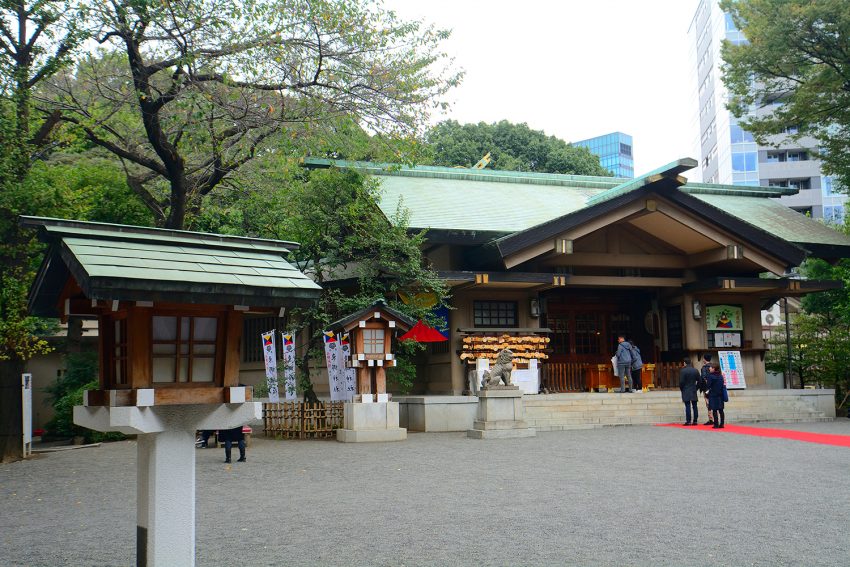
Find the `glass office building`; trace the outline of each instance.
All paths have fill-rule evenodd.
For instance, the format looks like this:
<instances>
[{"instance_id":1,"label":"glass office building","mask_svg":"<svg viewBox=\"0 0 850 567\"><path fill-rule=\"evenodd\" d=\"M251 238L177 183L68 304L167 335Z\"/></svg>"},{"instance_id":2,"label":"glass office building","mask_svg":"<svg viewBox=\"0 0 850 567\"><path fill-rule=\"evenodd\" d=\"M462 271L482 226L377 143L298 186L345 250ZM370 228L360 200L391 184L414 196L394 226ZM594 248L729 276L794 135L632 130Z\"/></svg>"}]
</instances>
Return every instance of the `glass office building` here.
<instances>
[{"instance_id":1,"label":"glass office building","mask_svg":"<svg viewBox=\"0 0 850 567\"><path fill-rule=\"evenodd\" d=\"M721 46L724 40L737 45L746 43L747 39L729 15L721 10L717 0L701 0L689 28L689 50L692 78L694 123L699 127L697 144L700 154L700 167L703 181L707 183L772 186L795 188L799 193L778 198L781 203L805 214L839 223L844 216L846 196L834 187L834 181L822 173L820 161L815 158L816 141L808 136L797 139L776 137L774 145L759 145L751 134L742 128L726 107L728 94L721 80ZM775 106L755 106L751 111L758 114L771 112ZM795 125L789 125L786 131L792 135L798 133Z\"/></svg>"},{"instance_id":2,"label":"glass office building","mask_svg":"<svg viewBox=\"0 0 850 567\"><path fill-rule=\"evenodd\" d=\"M601 165L617 177L628 178L634 178L633 144L631 136L620 132L614 132L605 135L571 143L572 145L586 148L599 157Z\"/></svg>"}]
</instances>

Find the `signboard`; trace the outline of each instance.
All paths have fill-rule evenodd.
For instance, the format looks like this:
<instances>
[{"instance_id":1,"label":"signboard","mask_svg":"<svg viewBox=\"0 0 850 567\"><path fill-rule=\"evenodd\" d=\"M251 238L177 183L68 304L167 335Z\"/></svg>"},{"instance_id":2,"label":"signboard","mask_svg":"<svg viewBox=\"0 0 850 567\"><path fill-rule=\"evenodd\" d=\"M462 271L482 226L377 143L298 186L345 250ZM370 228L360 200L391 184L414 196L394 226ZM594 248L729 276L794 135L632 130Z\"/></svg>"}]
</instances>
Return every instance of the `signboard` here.
<instances>
[{"instance_id":1,"label":"signboard","mask_svg":"<svg viewBox=\"0 0 850 567\"><path fill-rule=\"evenodd\" d=\"M262 341L268 391L268 395L270 403L275 403L279 402L279 395L277 379L277 374L275 340L275 329L261 334L261 341Z\"/></svg>"},{"instance_id":2,"label":"signboard","mask_svg":"<svg viewBox=\"0 0 850 567\"><path fill-rule=\"evenodd\" d=\"M710 305L705 308L706 315L705 320L708 331L743 331L743 316L741 306L725 305Z\"/></svg>"},{"instance_id":3,"label":"signboard","mask_svg":"<svg viewBox=\"0 0 850 567\"><path fill-rule=\"evenodd\" d=\"M721 371L725 379L727 389L745 389L746 385L744 371L740 351L719 351L718 354Z\"/></svg>"},{"instance_id":4,"label":"signboard","mask_svg":"<svg viewBox=\"0 0 850 567\"><path fill-rule=\"evenodd\" d=\"M741 333L735 332L718 332L714 334L714 347L741 347Z\"/></svg>"},{"instance_id":5,"label":"signboard","mask_svg":"<svg viewBox=\"0 0 850 567\"><path fill-rule=\"evenodd\" d=\"M23 419L22 423L23 427L23 456L27 456L31 453L32 439L32 374L25 372L22 376L22 399Z\"/></svg>"}]
</instances>

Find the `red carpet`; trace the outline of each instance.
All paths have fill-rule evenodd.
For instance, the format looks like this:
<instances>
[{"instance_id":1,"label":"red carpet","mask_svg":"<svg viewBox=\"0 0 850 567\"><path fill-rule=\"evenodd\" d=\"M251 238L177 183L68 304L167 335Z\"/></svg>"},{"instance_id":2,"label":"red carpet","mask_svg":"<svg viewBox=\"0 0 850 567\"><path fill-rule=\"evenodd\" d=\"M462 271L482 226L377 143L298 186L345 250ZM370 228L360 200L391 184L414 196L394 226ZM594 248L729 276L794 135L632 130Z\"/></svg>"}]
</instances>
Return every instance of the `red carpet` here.
<instances>
[{"instance_id":1,"label":"red carpet","mask_svg":"<svg viewBox=\"0 0 850 567\"><path fill-rule=\"evenodd\" d=\"M714 429L710 426L690 426L686 427L680 424L655 424L660 426L675 427L689 430L719 432L731 433L764 437L788 439L799 441L822 444L846 447L850 447L850 436L818 433L790 430L764 428L729 424L726 424L723 429Z\"/></svg>"}]
</instances>

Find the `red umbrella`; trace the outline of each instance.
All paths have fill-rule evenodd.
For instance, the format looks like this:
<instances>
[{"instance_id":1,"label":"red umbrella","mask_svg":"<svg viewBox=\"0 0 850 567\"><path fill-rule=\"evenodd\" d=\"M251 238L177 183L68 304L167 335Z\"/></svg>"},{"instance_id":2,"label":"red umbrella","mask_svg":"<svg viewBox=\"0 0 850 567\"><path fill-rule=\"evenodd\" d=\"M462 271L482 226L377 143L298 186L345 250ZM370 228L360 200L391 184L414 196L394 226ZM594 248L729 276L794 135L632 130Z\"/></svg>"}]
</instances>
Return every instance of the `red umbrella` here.
<instances>
[{"instance_id":1,"label":"red umbrella","mask_svg":"<svg viewBox=\"0 0 850 567\"><path fill-rule=\"evenodd\" d=\"M448 340L449 339L437 330L424 324L420 319L408 332L399 337L399 340L413 340L419 342L439 342Z\"/></svg>"}]
</instances>

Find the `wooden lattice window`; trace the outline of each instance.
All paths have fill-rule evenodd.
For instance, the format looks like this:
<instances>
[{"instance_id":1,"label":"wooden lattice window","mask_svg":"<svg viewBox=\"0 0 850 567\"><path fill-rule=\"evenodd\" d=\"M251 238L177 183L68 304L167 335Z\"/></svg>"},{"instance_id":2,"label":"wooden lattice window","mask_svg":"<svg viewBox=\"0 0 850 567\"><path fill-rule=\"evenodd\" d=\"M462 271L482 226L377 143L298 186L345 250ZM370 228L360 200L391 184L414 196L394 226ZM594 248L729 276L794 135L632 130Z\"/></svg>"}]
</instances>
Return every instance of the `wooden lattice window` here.
<instances>
[{"instance_id":1,"label":"wooden lattice window","mask_svg":"<svg viewBox=\"0 0 850 567\"><path fill-rule=\"evenodd\" d=\"M575 317L575 342L576 354L598 354L601 352L600 345L600 318L598 314L594 313L577 313Z\"/></svg>"},{"instance_id":2,"label":"wooden lattice window","mask_svg":"<svg viewBox=\"0 0 850 567\"><path fill-rule=\"evenodd\" d=\"M166 316L158 315L153 317L152 325L153 333L153 350L152 359L153 383L180 383L193 382L208 383L213 382L215 375L216 341L219 324L217 317Z\"/></svg>"},{"instance_id":3,"label":"wooden lattice window","mask_svg":"<svg viewBox=\"0 0 850 567\"><path fill-rule=\"evenodd\" d=\"M511 301L497 301L479 300L473 302L474 327L518 327L518 314L517 302Z\"/></svg>"},{"instance_id":4,"label":"wooden lattice window","mask_svg":"<svg viewBox=\"0 0 850 567\"><path fill-rule=\"evenodd\" d=\"M369 329L367 328L362 330L363 336L363 353L367 355L381 355L385 353L384 340L384 329Z\"/></svg>"}]
</instances>

